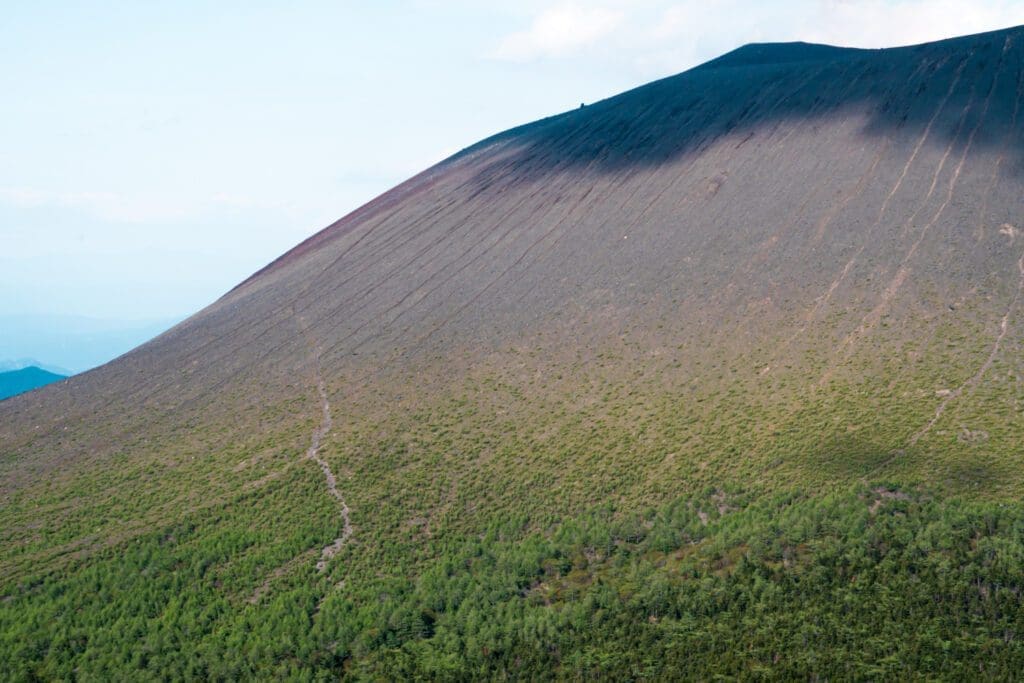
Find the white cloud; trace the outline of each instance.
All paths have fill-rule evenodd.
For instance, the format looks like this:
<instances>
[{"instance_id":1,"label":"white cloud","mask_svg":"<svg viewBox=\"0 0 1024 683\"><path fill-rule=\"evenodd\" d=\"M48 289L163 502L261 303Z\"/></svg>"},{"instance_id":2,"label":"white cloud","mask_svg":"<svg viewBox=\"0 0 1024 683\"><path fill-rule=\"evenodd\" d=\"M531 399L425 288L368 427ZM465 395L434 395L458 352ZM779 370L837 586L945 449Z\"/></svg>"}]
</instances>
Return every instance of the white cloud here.
<instances>
[{"instance_id":1,"label":"white cloud","mask_svg":"<svg viewBox=\"0 0 1024 683\"><path fill-rule=\"evenodd\" d=\"M623 12L603 7L586 7L576 4L560 4L543 10L536 16L528 29L507 36L492 54L496 58L510 61L525 62L540 58L565 56L576 52L602 39L619 27L625 16Z\"/></svg>"},{"instance_id":2,"label":"white cloud","mask_svg":"<svg viewBox=\"0 0 1024 683\"><path fill-rule=\"evenodd\" d=\"M748 42L805 41L860 47L887 47L919 43L1024 24L1024 0L788 0L777 2L755 2L745 0L601 0L599 5L579 0L573 3L549 2L536 5L530 27L505 37L491 56L511 61L526 62L547 57L577 57L583 68L601 68L608 72L628 67L638 80L679 72Z\"/></svg>"},{"instance_id":3,"label":"white cloud","mask_svg":"<svg viewBox=\"0 0 1024 683\"><path fill-rule=\"evenodd\" d=\"M891 47L926 42L1024 24L1024 2L1017 0L792 0L786 2L753 3L748 0L683 1L663 2L660 20L646 32L653 44L680 40L715 42L725 39L735 46L748 42L800 40L866 48Z\"/></svg>"},{"instance_id":4,"label":"white cloud","mask_svg":"<svg viewBox=\"0 0 1024 683\"><path fill-rule=\"evenodd\" d=\"M805 19L800 28L805 40L861 47L887 47L920 43L1003 28L1024 23L1024 3L1017 0L996 0L985 2L973 0L818 0L816 12Z\"/></svg>"}]
</instances>

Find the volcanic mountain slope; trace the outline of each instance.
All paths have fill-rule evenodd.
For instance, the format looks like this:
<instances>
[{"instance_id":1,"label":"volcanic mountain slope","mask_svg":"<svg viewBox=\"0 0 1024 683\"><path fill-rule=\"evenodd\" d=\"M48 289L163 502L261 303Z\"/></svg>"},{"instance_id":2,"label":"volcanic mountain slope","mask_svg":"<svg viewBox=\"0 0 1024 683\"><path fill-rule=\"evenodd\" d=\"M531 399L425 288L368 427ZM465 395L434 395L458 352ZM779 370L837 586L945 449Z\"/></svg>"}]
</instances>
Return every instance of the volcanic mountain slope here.
<instances>
[{"instance_id":1,"label":"volcanic mountain slope","mask_svg":"<svg viewBox=\"0 0 1024 683\"><path fill-rule=\"evenodd\" d=\"M62 660L99 676L130 670L96 655L131 646L131 628L150 635L142 667L171 672L173 650L191 653L211 675L291 674L308 668L382 675L377 663L401 661L425 675L501 669L520 640L426 662L418 648L434 647L447 617L444 606L403 603L435 575L457 576L450 558L480 543L528 543L589 515L645 521L600 552L583 543L584 566L595 566L657 526L650 515L683 496L701 528L777 494L816 502L848 491L872 517L880 506L952 495L966 504L1012 500L1024 490L1020 453L1024 324L1024 144L1020 122L1024 83L1024 28L905 48L861 50L802 44L749 45L682 74L487 139L400 185L296 247L205 309L148 344L102 368L0 404L0 535L4 625L28 611L35 615L17 634L37 675L59 674ZM304 636L281 650L248 652L246 664L226 664L232 640L264 628L267 609ZM85 576L96 591L97 622L69 617ZM566 577L542 581L533 567L509 589L523 601ZM563 653L546 663L565 672L616 671ZM746 540L710 560L730 567ZM415 628L395 615L415 611ZM59 638L46 625L66 624Z\"/></svg>"}]
</instances>

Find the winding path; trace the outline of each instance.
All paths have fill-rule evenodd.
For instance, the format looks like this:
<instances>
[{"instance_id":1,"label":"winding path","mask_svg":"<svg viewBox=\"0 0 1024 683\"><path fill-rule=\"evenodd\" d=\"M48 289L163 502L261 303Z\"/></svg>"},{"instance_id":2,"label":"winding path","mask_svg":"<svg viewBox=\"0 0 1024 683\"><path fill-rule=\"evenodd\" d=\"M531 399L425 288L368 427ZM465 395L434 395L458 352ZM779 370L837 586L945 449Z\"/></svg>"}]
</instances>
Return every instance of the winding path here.
<instances>
[{"instance_id":1,"label":"winding path","mask_svg":"<svg viewBox=\"0 0 1024 683\"><path fill-rule=\"evenodd\" d=\"M933 417L910 438L909 445L914 445L926 434L932 429L941 417L949 404L961 396L965 389L974 389L978 384L993 364L1000 351L1002 343L1008 331L1011 317L1019 302L1024 291L1024 252L1017 262L1017 266L1019 277L1016 290L1007 310L1000 322L999 327L1000 331L994 342L987 358L974 375L954 390L948 393L937 408Z\"/></svg>"},{"instance_id":2,"label":"winding path","mask_svg":"<svg viewBox=\"0 0 1024 683\"><path fill-rule=\"evenodd\" d=\"M352 535L353 529L350 519L350 511L337 486L336 477L327 462L318 454L324 437L329 433L332 424L331 411L326 389L320 369L318 356L316 356L315 373L317 388L320 400L322 415L320 425L313 431L310 445L306 452L306 458L314 461L321 469L330 495L338 501L343 522L342 534L331 543L322 549L316 567L318 572L322 572L331 558L335 556ZM310 549L273 571L255 591L247 601L251 604L256 604L269 591L272 581L291 570L296 563L308 557L314 550ZM307 330L303 327L304 335Z\"/></svg>"},{"instance_id":3,"label":"winding path","mask_svg":"<svg viewBox=\"0 0 1024 683\"><path fill-rule=\"evenodd\" d=\"M316 565L317 571L323 571L329 560L336 555L347 540L351 537L353 530L350 519L350 512L348 507L337 487L337 480L328 463L320 456L319 452L322 440L330 430L332 424L330 406L318 361L316 367L317 390L320 398L322 414L321 424L313 432L311 442L305 456L318 464L324 476L329 494L338 501L343 521L343 527L342 534L331 543L322 549L320 558Z\"/></svg>"}]
</instances>

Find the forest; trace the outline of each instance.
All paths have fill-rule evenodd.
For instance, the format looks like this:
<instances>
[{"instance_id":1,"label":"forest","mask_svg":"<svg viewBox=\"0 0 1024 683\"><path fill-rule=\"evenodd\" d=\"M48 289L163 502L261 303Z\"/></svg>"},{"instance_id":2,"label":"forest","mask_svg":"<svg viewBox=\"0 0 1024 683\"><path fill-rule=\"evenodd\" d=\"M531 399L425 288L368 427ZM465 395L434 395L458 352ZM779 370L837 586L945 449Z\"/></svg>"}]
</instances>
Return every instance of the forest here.
<instances>
[{"instance_id":1,"label":"forest","mask_svg":"<svg viewBox=\"0 0 1024 683\"><path fill-rule=\"evenodd\" d=\"M342 554L345 579L337 585L311 570L310 555L293 576L282 575L271 591L250 596L255 570L244 558L259 541L258 527L213 510L110 549L84 562L3 586L0 602L0 672L5 680L226 680L277 678L296 680L638 679L792 679L1011 679L1024 668L1022 588L1024 584L1024 506L938 496L923 489L889 484L813 495L796 491L763 495L715 488L643 511L618 511L608 504L567 519L540 519L521 513L497 519L481 534L437 534L418 552L401 542L384 544L372 554ZM294 548L310 544L300 533Z\"/></svg>"}]
</instances>

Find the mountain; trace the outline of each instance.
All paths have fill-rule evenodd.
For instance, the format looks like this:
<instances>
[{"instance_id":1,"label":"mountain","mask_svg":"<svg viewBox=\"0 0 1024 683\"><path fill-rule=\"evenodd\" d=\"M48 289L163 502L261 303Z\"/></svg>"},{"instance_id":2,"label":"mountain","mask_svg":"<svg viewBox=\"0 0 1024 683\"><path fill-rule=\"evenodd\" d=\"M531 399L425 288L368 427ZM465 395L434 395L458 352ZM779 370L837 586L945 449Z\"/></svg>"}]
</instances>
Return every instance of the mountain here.
<instances>
[{"instance_id":1,"label":"mountain","mask_svg":"<svg viewBox=\"0 0 1024 683\"><path fill-rule=\"evenodd\" d=\"M1024 469L1019 460L1024 402L1024 244L1022 230L1024 27L910 47L860 50L800 44L748 46L674 77L494 136L415 176L297 246L195 315L110 364L0 404L0 668L12 678L587 678L1012 678L1024 665L1021 609Z\"/></svg>"},{"instance_id":2,"label":"mountain","mask_svg":"<svg viewBox=\"0 0 1024 683\"><path fill-rule=\"evenodd\" d=\"M30 367L36 367L51 373L60 375L64 377L71 376L72 372L62 367L45 364L33 358L24 357L11 360L0 361L0 372L7 372L24 369Z\"/></svg>"},{"instance_id":3,"label":"mountain","mask_svg":"<svg viewBox=\"0 0 1024 683\"><path fill-rule=\"evenodd\" d=\"M29 391L66 378L66 375L56 374L35 366L31 366L11 371L0 372L0 400L25 392Z\"/></svg>"}]
</instances>

